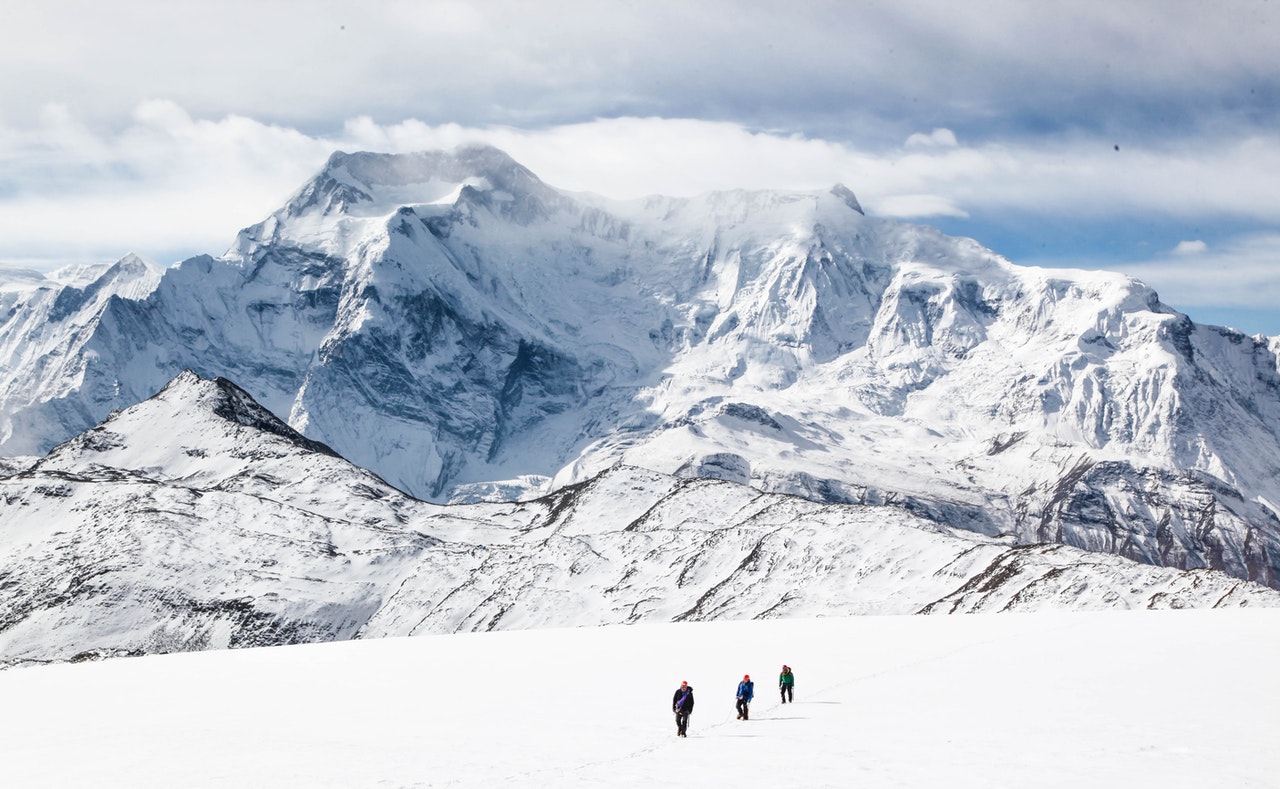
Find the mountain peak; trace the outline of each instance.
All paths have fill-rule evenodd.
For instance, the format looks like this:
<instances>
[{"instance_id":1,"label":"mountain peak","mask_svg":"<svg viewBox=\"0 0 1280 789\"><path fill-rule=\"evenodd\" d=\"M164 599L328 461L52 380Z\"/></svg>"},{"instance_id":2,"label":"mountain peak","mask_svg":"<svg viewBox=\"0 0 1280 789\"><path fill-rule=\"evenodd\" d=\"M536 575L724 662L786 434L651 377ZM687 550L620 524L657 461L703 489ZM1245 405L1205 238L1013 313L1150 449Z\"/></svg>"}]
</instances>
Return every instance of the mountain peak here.
<instances>
[{"instance_id":1,"label":"mountain peak","mask_svg":"<svg viewBox=\"0 0 1280 789\"><path fill-rule=\"evenodd\" d=\"M164 267L134 253L129 253L110 266L95 282L94 287L105 288L108 282L112 283L111 288L116 294L132 298L141 298L152 291L158 283L164 272Z\"/></svg>"},{"instance_id":2,"label":"mountain peak","mask_svg":"<svg viewBox=\"0 0 1280 789\"><path fill-rule=\"evenodd\" d=\"M368 187L417 184L435 179L450 180L462 177L491 177L496 180L505 180L515 173L537 180L533 174L500 149L486 145L463 145L450 150L435 150L406 153L348 152L336 151L330 156L321 174L345 174Z\"/></svg>"},{"instance_id":3,"label":"mountain peak","mask_svg":"<svg viewBox=\"0 0 1280 789\"><path fill-rule=\"evenodd\" d=\"M180 477L211 476L223 478L239 473L247 465L264 459L317 454L337 458L337 454L325 444L305 438L256 402L247 392L225 378L206 379L186 369L149 399L121 411L113 412L103 423L54 448L37 466L45 470L73 469L87 466L137 470L149 476L161 469Z\"/></svg>"},{"instance_id":4,"label":"mountain peak","mask_svg":"<svg viewBox=\"0 0 1280 789\"><path fill-rule=\"evenodd\" d=\"M861 215L865 215L864 211L856 197L853 191L841 183L836 183L829 192L844 201L848 206Z\"/></svg>"},{"instance_id":5,"label":"mountain peak","mask_svg":"<svg viewBox=\"0 0 1280 789\"><path fill-rule=\"evenodd\" d=\"M500 149L486 145L464 145L451 150L439 150L408 153L336 152L331 155L322 171L297 193L286 208L287 215L296 216L319 209L322 214L380 215L390 213L403 205L426 204L453 204L463 199L484 200L483 195L499 193L501 202L550 206L563 201L558 193Z\"/></svg>"},{"instance_id":6,"label":"mountain peak","mask_svg":"<svg viewBox=\"0 0 1280 789\"><path fill-rule=\"evenodd\" d=\"M133 252L129 252L119 259L114 265L124 269L131 269L144 270L158 273L163 271L163 267L156 263Z\"/></svg>"},{"instance_id":7,"label":"mountain peak","mask_svg":"<svg viewBox=\"0 0 1280 789\"><path fill-rule=\"evenodd\" d=\"M195 405L224 420L282 438L307 450L335 456L335 452L325 444L306 438L256 402L250 394L226 378L220 377L207 379L188 369L180 373L173 379L152 399L187 405Z\"/></svg>"}]
</instances>

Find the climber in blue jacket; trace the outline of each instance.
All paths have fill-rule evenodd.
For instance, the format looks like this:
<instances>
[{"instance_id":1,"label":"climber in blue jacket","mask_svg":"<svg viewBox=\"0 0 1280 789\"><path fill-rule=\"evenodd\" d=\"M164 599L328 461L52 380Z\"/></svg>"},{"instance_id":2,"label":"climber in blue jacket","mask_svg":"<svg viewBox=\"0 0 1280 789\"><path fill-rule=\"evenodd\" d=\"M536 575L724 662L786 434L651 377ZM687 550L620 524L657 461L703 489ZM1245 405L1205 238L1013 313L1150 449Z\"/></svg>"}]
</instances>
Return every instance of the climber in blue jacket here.
<instances>
[{"instance_id":1,"label":"climber in blue jacket","mask_svg":"<svg viewBox=\"0 0 1280 789\"><path fill-rule=\"evenodd\" d=\"M747 720L749 716L749 706L754 694L754 684L751 680L749 675L744 675L743 679L738 686L736 700L736 705L739 720Z\"/></svg>"}]
</instances>

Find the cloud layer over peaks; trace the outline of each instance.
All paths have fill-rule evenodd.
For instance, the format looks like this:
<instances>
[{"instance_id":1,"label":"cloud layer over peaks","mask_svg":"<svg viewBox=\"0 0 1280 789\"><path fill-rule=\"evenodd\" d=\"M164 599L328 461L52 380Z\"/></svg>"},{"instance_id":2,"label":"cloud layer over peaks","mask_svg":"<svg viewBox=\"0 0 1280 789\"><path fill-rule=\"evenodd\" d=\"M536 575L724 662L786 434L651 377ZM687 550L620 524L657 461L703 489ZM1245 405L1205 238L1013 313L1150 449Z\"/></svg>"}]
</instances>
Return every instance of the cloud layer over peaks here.
<instances>
[{"instance_id":1,"label":"cloud layer over peaks","mask_svg":"<svg viewBox=\"0 0 1280 789\"><path fill-rule=\"evenodd\" d=\"M49 0L6 8L0 82L0 261L39 266L114 259L131 250L160 261L226 248L236 231L272 211L336 150L407 151L479 141L499 145L554 186L620 197L737 188L821 188L847 183L870 214L938 223L993 247L1086 266L1255 253L1251 240L1280 231L1280 15L1280 3L1243 0L1077 1L1050 5L1000 0L771 3L569 0L553 5L507 0L473 3L460 0L177 3L143 0L98 4ZM1165 254L1190 239L1207 245L1199 254Z\"/></svg>"},{"instance_id":2,"label":"cloud layer over peaks","mask_svg":"<svg viewBox=\"0 0 1280 789\"><path fill-rule=\"evenodd\" d=\"M10 122L27 123L50 101L66 102L91 121L123 119L134 106L153 98L169 98L202 118L239 114L314 131L332 130L335 119L367 115L385 124L413 116L433 124L552 126L620 116L699 117L874 145L943 126L971 138L978 134L1018 136L1082 129L1118 136L1121 144L1169 134L1171 129L1245 124L1260 128L1280 126L1280 48L1274 46L1280 15L1276 4L1252 0L1133 2L1086 0L1051 5L987 0L966 3L820 0L800 4L708 2L561 2L552 14L544 5L514 0L356 3L351 0L263 3L240 0L197 4L130 0L103 5L51 0L7 8L0 66L22 78L0 82L0 101Z\"/></svg>"}]
</instances>

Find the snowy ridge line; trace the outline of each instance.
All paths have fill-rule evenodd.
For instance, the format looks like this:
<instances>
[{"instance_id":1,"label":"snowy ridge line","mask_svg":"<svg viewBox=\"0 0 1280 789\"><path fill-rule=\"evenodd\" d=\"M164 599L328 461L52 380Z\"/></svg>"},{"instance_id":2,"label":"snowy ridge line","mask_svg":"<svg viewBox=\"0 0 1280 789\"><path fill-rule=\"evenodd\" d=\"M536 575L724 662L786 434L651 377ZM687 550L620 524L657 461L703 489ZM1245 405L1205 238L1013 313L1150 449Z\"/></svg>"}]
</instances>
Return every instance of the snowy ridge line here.
<instances>
[{"instance_id":1,"label":"snowy ridge line","mask_svg":"<svg viewBox=\"0 0 1280 789\"><path fill-rule=\"evenodd\" d=\"M931 228L866 217L849 188L796 192L723 191L696 197L615 201L558 191L497 149L473 146L415 154L338 153L279 210L241 233L221 257L200 256L163 271L131 256L110 267L0 291L0 453L36 457L152 394L183 370L234 381L279 420L418 499L441 503L529 500L623 464L683 477L714 478L827 503L899 504L937 523L1028 545L1053 542L1161 566L1214 569L1280 589L1280 470L1280 341L1196 323L1161 302L1149 286L1116 273L1019 267L970 239L951 238ZM0 469L22 469L27 461L5 458Z\"/></svg>"},{"instance_id":2,"label":"snowy ridge line","mask_svg":"<svg viewBox=\"0 0 1280 789\"><path fill-rule=\"evenodd\" d=\"M0 479L0 660L5 666L128 655L430 634L632 623L920 613L1280 606L1280 593L1215 571L1179 571L1058 545L1026 546L940 526L894 506L826 504L719 480L687 480L624 464L538 499L522 502L441 506L417 501L299 435L262 419L264 412L227 382L183 374L153 397L60 446L31 468Z\"/></svg>"}]
</instances>

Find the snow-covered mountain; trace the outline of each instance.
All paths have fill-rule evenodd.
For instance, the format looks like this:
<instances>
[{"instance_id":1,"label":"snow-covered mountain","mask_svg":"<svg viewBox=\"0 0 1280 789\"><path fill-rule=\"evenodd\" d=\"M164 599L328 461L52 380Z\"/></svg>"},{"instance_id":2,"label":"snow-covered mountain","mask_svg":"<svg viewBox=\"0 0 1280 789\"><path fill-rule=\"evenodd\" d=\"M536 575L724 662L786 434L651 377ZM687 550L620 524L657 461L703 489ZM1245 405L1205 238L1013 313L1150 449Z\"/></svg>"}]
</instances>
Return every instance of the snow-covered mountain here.
<instances>
[{"instance_id":1,"label":"snow-covered mountain","mask_svg":"<svg viewBox=\"0 0 1280 789\"><path fill-rule=\"evenodd\" d=\"M226 255L187 260L162 274L126 259L90 284L12 291L0 332L0 452L34 456L149 395L183 369L234 380L290 425L410 494L439 502L525 499L583 482L621 463L681 477L716 478L827 503L896 503L939 523L1031 544L1054 542L1178 568L1208 567L1280 587L1280 341L1197 324L1162 304L1146 285L1116 274L1017 267L976 243L915 225L866 218L849 188L808 193L738 192L620 202L557 191L496 149L471 147L414 155L338 154L284 208L242 233Z\"/></svg>"},{"instance_id":2,"label":"snow-covered mountain","mask_svg":"<svg viewBox=\"0 0 1280 789\"><path fill-rule=\"evenodd\" d=\"M453 632L650 622L906 613L1280 606L1280 592L1215 571L1163 569L1060 545L1029 547L935 524L896 507L821 503L720 480L681 478L623 465L538 500L444 506L414 500L282 423L232 383L185 372L153 397L57 447L29 469L0 479L0 665L103 656Z\"/></svg>"}]
</instances>

